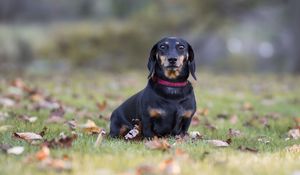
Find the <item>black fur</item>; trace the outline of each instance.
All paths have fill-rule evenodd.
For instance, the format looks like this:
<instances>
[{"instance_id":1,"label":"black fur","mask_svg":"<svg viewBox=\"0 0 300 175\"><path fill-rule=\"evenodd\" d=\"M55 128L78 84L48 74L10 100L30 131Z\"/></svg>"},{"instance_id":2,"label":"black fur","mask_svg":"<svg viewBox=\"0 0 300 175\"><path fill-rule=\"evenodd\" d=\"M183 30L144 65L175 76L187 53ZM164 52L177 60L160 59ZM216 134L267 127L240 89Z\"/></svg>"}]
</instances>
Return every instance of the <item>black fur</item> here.
<instances>
[{"instance_id":1,"label":"black fur","mask_svg":"<svg viewBox=\"0 0 300 175\"><path fill-rule=\"evenodd\" d=\"M153 46L151 50L148 62L149 78L147 86L141 91L131 97L117 108L111 115L110 132L110 137L120 137L121 128L127 128L126 132L133 128L136 121L139 120L142 126L142 136L146 138L151 138L155 136L161 136L186 134L195 111L196 111L196 103L192 86L189 81L186 86L180 87L167 86L157 83L156 78L171 82L182 82L187 80L190 73L196 80L195 71L195 63L193 49L187 42L182 39L173 37L169 37L163 39ZM176 78L170 77L164 73L168 67L163 65L160 56L164 56L168 61L164 64L172 65L170 59L171 57L178 61L179 57L187 55L186 56L177 77ZM161 109L164 111L159 115L154 117L150 114L151 109ZM168 43L168 50L160 44ZM187 113L191 115L187 117Z\"/></svg>"}]
</instances>

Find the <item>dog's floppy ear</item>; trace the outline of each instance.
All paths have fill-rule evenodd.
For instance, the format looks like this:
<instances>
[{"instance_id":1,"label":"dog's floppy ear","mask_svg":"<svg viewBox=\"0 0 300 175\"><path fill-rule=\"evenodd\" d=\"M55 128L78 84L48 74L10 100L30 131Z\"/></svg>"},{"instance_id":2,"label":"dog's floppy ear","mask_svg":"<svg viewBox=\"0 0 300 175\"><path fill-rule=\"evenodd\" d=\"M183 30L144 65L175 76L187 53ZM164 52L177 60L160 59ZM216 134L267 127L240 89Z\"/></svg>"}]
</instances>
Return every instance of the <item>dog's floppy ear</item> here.
<instances>
[{"instance_id":1,"label":"dog's floppy ear","mask_svg":"<svg viewBox=\"0 0 300 175\"><path fill-rule=\"evenodd\" d=\"M194 52L191 46L190 45L189 43L188 46L188 64L189 70L192 76L196 81L197 79L195 75L196 68L195 63L194 56Z\"/></svg>"},{"instance_id":2,"label":"dog's floppy ear","mask_svg":"<svg viewBox=\"0 0 300 175\"><path fill-rule=\"evenodd\" d=\"M152 48L150 54L147 66L149 71L148 79L149 78L151 78L154 73L155 69L156 62L157 58L156 60L157 46L157 44L155 44Z\"/></svg>"}]
</instances>

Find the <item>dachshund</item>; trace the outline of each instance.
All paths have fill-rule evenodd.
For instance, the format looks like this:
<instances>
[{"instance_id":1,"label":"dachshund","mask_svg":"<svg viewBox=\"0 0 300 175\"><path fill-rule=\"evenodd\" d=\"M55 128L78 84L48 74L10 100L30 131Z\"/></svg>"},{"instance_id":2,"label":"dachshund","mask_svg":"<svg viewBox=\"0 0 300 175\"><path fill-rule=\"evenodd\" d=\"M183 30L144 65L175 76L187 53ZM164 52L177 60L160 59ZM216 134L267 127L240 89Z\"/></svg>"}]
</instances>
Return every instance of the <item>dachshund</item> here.
<instances>
[{"instance_id":1,"label":"dachshund","mask_svg":"<svg viewBox=\"0 0 300 175\"><path fill-rule=\"evenodd\" d=\"M148 82L145 88L131 97L113 111L110 120L110 136L114 138L122 137L125 132L133 129L137 121L139 121L141 125L141 133L143 138L151 139L155 136L162 137L167 136L186 135L196 108L196 102L192 84L187 80L190 74L196 81L195 70L195 66L194 53L192 48L188 42L178 37L167 37L162 39L153 46L151 50L147 66L149 71Z\"/></svg>"}]
</instances>

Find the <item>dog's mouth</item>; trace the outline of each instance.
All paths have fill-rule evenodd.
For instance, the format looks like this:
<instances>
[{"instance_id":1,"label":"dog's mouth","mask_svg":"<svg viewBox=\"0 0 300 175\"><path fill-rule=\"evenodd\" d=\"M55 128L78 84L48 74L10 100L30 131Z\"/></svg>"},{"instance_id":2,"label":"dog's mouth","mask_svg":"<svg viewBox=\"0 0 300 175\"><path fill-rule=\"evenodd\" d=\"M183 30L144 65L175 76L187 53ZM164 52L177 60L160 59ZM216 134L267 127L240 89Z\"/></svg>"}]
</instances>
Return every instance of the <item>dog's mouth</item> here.
<instances>
[{"instance_id":1,"label":"dog's mouth","mask_svg":"<svg viewBox=\"0 0 300 175\"><path fill-rule=\"evenodd\" d=\"M174 65L171 65L164 67L168 70L177 70L181 67Z\"/></svg>"}]
</instances>

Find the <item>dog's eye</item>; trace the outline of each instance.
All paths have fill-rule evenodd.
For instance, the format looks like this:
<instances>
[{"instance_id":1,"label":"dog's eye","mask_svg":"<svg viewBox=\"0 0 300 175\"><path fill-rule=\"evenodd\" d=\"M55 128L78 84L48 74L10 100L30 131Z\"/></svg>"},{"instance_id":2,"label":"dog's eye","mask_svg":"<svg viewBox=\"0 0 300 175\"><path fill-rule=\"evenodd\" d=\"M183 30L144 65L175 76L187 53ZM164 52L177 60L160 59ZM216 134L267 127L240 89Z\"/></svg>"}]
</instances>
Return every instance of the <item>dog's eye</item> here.
<instances>
[{"instance_id":1,"label":"dog's eye","mask_svg":"<svg viewBox=\"0 0 300 175\"><path fill-rule=\"evenodd\" d=\"M160 45L160 49L165 50L166 49L166 45Z\"/></svg>"},{"instance_id":2,"label":"dog's eye","mask_svg":"<svg viewBox=\"0 0 300 175\"><path fill-rule=\"evenodd\" d=\"M179 45L178 48L179 50L183 50L185 47L183 45Z\"/></svg>"}]
</instances>

